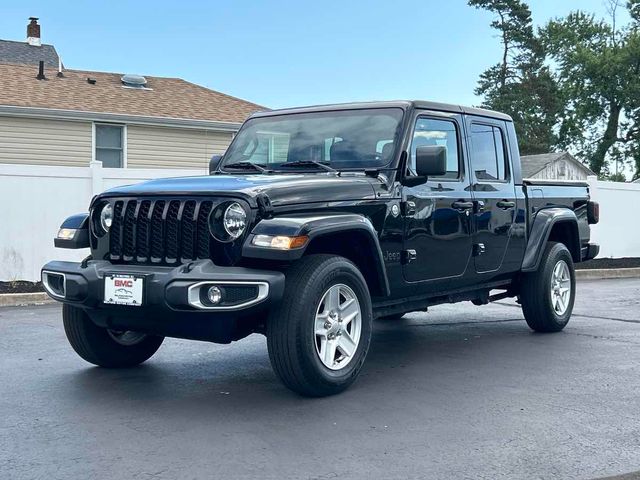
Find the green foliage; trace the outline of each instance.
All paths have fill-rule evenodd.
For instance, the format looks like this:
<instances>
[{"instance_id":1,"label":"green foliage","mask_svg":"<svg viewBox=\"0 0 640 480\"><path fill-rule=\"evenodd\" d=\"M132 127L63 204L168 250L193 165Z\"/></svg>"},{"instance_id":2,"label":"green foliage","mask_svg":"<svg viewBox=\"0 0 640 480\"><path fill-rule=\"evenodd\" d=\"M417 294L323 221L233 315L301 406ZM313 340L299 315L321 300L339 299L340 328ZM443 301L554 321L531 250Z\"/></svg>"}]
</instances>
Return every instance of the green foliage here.
<instances>
[{"instance_id":1,"label":"green foliage","mask_svg":"<svg viewBox=\"0 0 640 480\"><path fill-rule=\"evenodd\" d=\"M483 97L482 107L504 112L512 117L519 135L522 154L548 153L556 140L553 130L557 116L562 109L561 97L553 76L548 67L544 65L544 46L534 34L530 9L523 0L470 0L469 5L490 11L495 16L490 26L499 32L503 53L501 62L491 67L481 75L475 93Z\"/></svg>"},{"instance_id":2,"label":"green foliage","mask_svg":"<svg viewBox=\"0 0 640 480\"><path fill-rule=\"evenodd\" d=\"M636 22L640 22L640 0L631 0L627 2L627 7L630 15L632 19Z\"/></svg>"},{"instance_id":3,"label":"green foliage","mask_svg":"<svg viewBox=\"0 0 640 480\"><path fill-rule=\"evenodd\" d=\"M605 175L601 177L604 180L614 182L619 182L623 183L626 182L626 178L623 173L614 173L609 175Z\"/></svg>"},{"instance_id":4,"label":"green foliage","mask_svg":"<svg viewBox=\"0 0 640 480\"><path fill-rule=\"evenodd\" d=\"M483 106L511 113L521 137L522 151L526 153L541 153L556 149L569 149L601 176L617 175L625 163L635 164L635 177L640 177L640 0L607 0L612 21L597 19L594 15L579 11L551 21L536 33L532 30L530 9L523 0L470 0L469 5L490 11L496 16L491 26L499 31L503 50L502 62L484 72L480 77L476 93L483 96ZM617 14L625 5L632 21L623 27L617 25ZM617 170L610 173L614 162Z\"/></svg>"},{"instance_id":5,"label":"green foliage","mask_svg":"<svg viewBox=\"0 0 640 480\"><path fill-rule=\"evenodd\" d=\"M638 103L640 52L637 45L638 33L631 30L617 31L608 23L582 12L575 12L562 19L551 21L540 33L551 59L557 63L557 77L567 103L567 107L561 120L560 133L560 145L577 147L580 156L589 160L590 168L597 173L603 172L613 148L619 143L628 143L621 134L622 127L626 126L625 120L638 107L633 104Z\"/></svg>"}]
</instances>

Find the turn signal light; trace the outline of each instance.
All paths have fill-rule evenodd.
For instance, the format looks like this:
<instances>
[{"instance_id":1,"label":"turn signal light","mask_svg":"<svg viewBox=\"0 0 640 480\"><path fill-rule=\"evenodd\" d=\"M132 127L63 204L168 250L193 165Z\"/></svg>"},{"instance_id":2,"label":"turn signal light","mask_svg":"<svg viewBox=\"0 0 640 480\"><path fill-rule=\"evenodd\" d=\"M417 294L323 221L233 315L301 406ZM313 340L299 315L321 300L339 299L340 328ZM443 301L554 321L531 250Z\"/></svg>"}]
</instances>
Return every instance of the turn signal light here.
<instances>
[{"instance_id":1,"label":"turn signal light","mask_svg":"<svg viewBox=\"0 0 640 480\"><path fill-rule=\"evenodd\" d=\"M76 229L64 228L60 228L57 235L57 238L60 239L70 240L74 238L77 231Z\"/></svg>"},{"instance_id":2,"label":"turn signal light","mask_svg":"<svg viewBox=\"0 0 640 480\"><path fill-rule=\"evenodd\" d=\"M252 239L252 244L255 246L285 250L289 250L303 247L307 242L309 238L308 236L281 236L261 235L257 235Z\"/></svg>"},{"instance_id":3,"label":"turn signal light","mask_svg":"<svg viewBox=\"0 0 640 480\"><path fill-rule=\"evenodd\" d=\"M600 207L598 202L592 201L587 202L587 215L588 223L593 225L599 223L600 211Z\"/></svg>"}]
</instances>

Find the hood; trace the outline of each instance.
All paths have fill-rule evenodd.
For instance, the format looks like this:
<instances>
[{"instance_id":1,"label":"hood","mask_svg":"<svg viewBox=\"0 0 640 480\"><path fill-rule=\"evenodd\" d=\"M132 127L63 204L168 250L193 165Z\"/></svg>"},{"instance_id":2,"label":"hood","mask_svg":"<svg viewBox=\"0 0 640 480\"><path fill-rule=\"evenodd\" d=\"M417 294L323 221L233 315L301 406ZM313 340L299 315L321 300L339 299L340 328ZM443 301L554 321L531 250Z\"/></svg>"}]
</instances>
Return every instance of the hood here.
<instances>
[{"instance_id":1,"label":"hood","mask_svg":"<svg viewBox=\"0 0 640 480\"><path fill-rule=\"evenodd\" d=\"M137 184L113 188L105 192L100 196L123 196L178 195L241 196L255 206L254 199L260 194L266 194L274 207L289 204L366 199L376 198L373 183L380 184L378 180L363 176L350 174L339 176L333 173L319 173L315 174L247 175L221 175L157 179Z\"/></svg>"}]
</instances>

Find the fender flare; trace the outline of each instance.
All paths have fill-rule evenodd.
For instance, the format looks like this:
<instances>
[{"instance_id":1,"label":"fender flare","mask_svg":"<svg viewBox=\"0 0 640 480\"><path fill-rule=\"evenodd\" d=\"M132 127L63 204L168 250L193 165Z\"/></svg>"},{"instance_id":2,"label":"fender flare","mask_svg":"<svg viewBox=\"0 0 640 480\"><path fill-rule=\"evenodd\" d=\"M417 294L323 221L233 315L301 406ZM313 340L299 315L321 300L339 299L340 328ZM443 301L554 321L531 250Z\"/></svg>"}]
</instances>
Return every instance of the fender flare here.
<instances>
[{"instance_id":1,"label":"fender flare","mask_svg":"<svg viewBox=\"0 0 640 480\"><path fill-rule=\"evenodd\" d=\"M59 229L68 229L74 231L72 238L58 238L57 235L54 239L54 246L58 248L74 249L89 248L89 213L83 213L71 216L64 220Z\"/></svg>"},{"instance_id":2,"label":"fender flare","mask_svg":"<svg viewBox=\"0 0 640 480\"><path fill-rule=\"evenodd\" d=\"M370 220L363 215L355 214L325 214L323 215L302 215L280 216L269 219L264 219L255 225L243 244L242 256L247 258L282 261L295 261L304 255L308 246L316 239L336 233L353 232L360 232L369 243L364 247L369 249L378 284L383 295L389 295L390 289L382 252L377 233ZM309 241L302 247L290 250L280 250L254 246L251 242L256 235L309 236Z\"/></svg>"},{"instance_id":3,"label":"fender flare","mask_svg":"<svg viewBox=\"0 0 640 480\"><path fill-rule=\"evenodd\" d=\"M539 267L544 249L554 226L561 223L568 223L575 227L573 230L576 236L578 248L580 244L578 229L578 221L575 212L565 207L551 207L539 211L534 218L529 234L521 270L524 272L531 272L536 271ZM571 252L573 257L575 252Z\"/></svg>"}]
</instances>

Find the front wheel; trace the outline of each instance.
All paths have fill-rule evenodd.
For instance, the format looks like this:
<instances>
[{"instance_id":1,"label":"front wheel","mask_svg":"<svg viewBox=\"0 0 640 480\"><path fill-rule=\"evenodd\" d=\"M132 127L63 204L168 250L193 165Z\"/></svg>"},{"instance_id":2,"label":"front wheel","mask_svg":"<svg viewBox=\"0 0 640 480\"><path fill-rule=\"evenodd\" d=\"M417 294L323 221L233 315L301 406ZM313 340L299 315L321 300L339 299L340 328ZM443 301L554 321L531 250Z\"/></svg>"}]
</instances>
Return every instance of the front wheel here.
<instances>
[{"instance_id":1,"label":"front wheel","mask_svg":"<svg viewBox=\"0 0 640 480\"><path fill-rule=\"evenodd\" d=\"M535 272L529 273L524 276L520 293L520 300L525 318L530 328L538 332L557 332L562 330L567 324L571 316L575 299L575 271L572 257L566 246L561 243L549 242L545 249L539 269Z\"/></svg>"},{"instance_id":2,"label":"front wheel","mask_svg":"<svg viewBox=\"0 0 640 480\"><path fill-rule=\"evenodd\" d=\"M88 362L102 367L115 368L131 367L142 363L151 357L158 350L165 337L148 335L131 331L117 331L100 327L94 323L82 309L65 304L63 308L63 319L64 329L69 342L78 355Z\"/></svg>"},{"instance_id":3,"label":"front wheel","mask_svg":"<svg viewBox=\"0 0 640 480\"><path fill-rule=\"evenodd\" d=\"M267 338L270 361L277 375L288 388L303 395L317 397L335 394L344 390L355 381L363 365L370 343L372 327L372 306L367 285L362 275L355 265L345 258L331 255L311 255L301 259L286 272L286 284L284 296L280 307L270 315L267 325Z\"/></svg>"}]
</instances>

